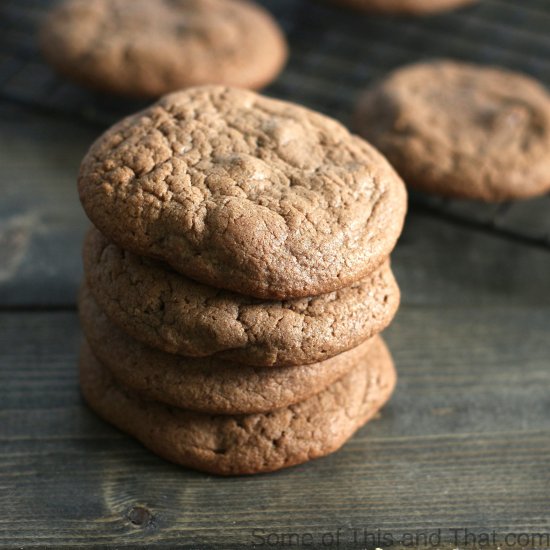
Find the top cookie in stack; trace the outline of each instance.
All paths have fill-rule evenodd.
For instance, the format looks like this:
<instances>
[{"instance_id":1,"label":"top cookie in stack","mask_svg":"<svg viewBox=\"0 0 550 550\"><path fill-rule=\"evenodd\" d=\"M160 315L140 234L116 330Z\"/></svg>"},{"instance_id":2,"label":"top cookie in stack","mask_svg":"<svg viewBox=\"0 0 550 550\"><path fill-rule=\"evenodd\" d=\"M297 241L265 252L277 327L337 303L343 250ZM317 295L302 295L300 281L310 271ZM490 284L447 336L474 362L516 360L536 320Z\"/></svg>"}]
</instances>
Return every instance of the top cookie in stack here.
<instances>
[{"instance_id":1,"label":"top cookie in stack","mask_svg":"<svg viewBox=\"0 0 550 550\"><path fill-rule=\"evenodd\" d=\"M103 234L118 245L134 253L164 261L180 273L205 284L264 299L284 299L318 295L340 289L373 272L390 254L401 232L406 206L406 193L401 179L374 148L333 120L296 105L259 96L249 91L207 86L168 95L148 109L117 124L96 141L82 163L79 179L79 194L86 213Z\"/></svg>"},{"instance_id":2,"label":"top cookie in stack","mask_svg":"<svg viewBox=\"0 0 550 550\"><path fill-rule=\"evenodd\" d=\"M377 146L386 156L411 188L452 198L473 199L488 202L499 202L530 198L550 192L550 94L540 83L527 75L501 68L466 63L448 59L439 59L400 67L369 88L359 100L355 120L358 132Z\"/></svg>"},{"instance_id":3,"label":"top cookie in stack","mask_svg":"<svg viewBox=\"0 0 550 550\"><path fill-rule=\"evenodd\" d=\"M255 473L291 465L334 451L388 399L395 379L390 357L377 334L390 323L398 307L399 292L387 260L400 234L406 209L406 195L402 181L378 152L333 120L299 106L235 89L208 85L166 96L148 109L113 126L91 148L80 167L79 188L82 204L96 228L89 233L84 250L86 286L81 298L81 314L88 343L81 360L83 392L98 414L134 435L159 454L182 464L219 473Z\"/></svg>"}]
</instances>

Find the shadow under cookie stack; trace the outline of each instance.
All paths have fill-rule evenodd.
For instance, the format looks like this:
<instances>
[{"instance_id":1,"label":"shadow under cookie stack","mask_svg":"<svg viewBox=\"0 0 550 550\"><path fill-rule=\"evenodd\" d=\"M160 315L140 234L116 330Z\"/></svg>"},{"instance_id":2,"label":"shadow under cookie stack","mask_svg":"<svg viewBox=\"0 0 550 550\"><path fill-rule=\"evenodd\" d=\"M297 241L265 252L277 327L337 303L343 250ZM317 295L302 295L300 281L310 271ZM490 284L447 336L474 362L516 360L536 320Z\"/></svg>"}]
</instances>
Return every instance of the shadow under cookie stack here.
<instances>
[{"instance_id":1,"label":"shadow under cookie stack","mask_svg":"<svg viewBox=\"0 0 550 550\"><path fill-rule=\"evenodd\" d=\"M80 314L85 336L80 363L82 391L87 402L101 417L133 436L157 454L185 466L219 474L249 474L276 470L329 454L340 447L387 402L396 381L390 354L379 334L392 321L399 304L399 290L390 268L389 256L401 231L406 208L406 194L400 178L378 152L333 120L299 106L259 96L252 92L209 85L171 94L144 111L121 121L97 140L82 163L79 179L80 198L93 226L84 243L85 282L80 293Z\"/></svg>"}]
</instances>

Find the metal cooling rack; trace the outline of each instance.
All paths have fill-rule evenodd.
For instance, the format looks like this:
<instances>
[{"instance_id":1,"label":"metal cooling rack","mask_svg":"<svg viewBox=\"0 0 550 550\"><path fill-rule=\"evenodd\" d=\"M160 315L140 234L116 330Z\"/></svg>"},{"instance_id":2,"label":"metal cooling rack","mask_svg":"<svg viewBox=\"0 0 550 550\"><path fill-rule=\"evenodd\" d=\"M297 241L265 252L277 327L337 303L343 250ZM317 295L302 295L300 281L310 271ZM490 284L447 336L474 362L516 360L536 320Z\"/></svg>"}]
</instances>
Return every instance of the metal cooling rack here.
<instances>
[{"instance_id":1,"label":"metal cooling rack","mask_svg":"<svg viewBox=\"0 0 550 550\"><path fill-rule=\"evenodd\" d=\"M262 0L263 4L276 16L287 34L291 48L291 57L286 69L276 83L266 90L267 94L301 103L348 123L355 99L363 88L395 67L425 58L448 57L504 66L531 74L550 88L550 0L484 0L468 8L431 17L417 18L394 18L369 16L306 0ZM143 103L104 96L80 88L57 77L41 59L36 42L36 28L51 3L45 0L3 0L0 4L0 97L35 108L65 115L104 127L142 107ZM480 230L498 233L508 238L550 249L550 195L533 200L500 205L488 205L466 201L447 200L415 193L411 197L412 207Z\"/></svg>"}]
</instances>

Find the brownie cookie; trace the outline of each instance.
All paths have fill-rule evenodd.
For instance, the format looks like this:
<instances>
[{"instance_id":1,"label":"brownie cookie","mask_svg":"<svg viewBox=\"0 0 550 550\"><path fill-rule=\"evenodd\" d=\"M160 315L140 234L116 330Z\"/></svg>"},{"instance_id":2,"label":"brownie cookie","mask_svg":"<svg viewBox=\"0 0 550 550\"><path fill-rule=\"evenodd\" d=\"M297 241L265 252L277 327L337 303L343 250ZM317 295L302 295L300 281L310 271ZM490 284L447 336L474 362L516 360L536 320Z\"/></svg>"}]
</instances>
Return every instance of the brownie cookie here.
<instances>
[{"instance_id":1,"label":"brownie cookie","mask_svg":"<svg viewBox=\"0 0 550 550\"><path fill-rule=\"evenodd\" d=\"M255 366L280 366L301 365L324 360L356 346L387 327L396 313L400 298L399 289L387 261L372 274L349 287L316 297L282 301L262 301L197 283L156 262L125 251L109 241L98 231L92 228L85 241L83 253L86 279L91 291L105 313L129 335L151 346L168 352L197 357L213 356Z\"/></svg>"},{"instance_id":2,"label":"brownie cookie","mask_svg":"<svg viewBox=\"0 0 550 550\"><path fill-rule=\"evenodd\" d=\"M203 414L144 400L131 391L118 384L106 368L101 365L85 345L82 350L80 362L81 387L86 400L96 413L119 428L135 437L154 452L167 459L185 466L222 475L249 474L271 471L301 463L336 451L361 426L378 411L389 398L394 386L396 377L390 354L381 339L376 339L376 344L365 361L342 378L319 393L300 403L263 414L231 416Z\"/></svg>"},{"instance_id":3,"label":"brownie cookie","mask_svg":"<svg viewBox=\"0 0 550 550\"><path fill-rule=\"evenodd\" d=\"M274 368L243 366L213 358L193 358L176 355L153 349L131 338L109 321L85 287L81 291L79 302L80 317L85 337L94 354L100 361L123 386L133 389L145 398L196 411L223 414L233 414L265 412L299 402L319 392L364 361L373 344L372 339L353 349L323 362L305 366Z\"/></svg>"},{"instance_id":4,"label":"brownie cookie","mask_svg":"<svg viewBox=\"0 0 550 550\"><path fill-rule=\"evenodd\" d=\"M497 201L531 197L550 190L550 96L544 88L531 78L505 70L443 60L405 67L398 70L369 90L359 102L356 119L358 130L381 150L411 187L447 196Z\"/></svg>"},{"instance_id":5,"label":"brownie cookie","mask_svg":"<svg viewBox=\"0 0 550 550\"><path fill-rule=\"evenodd\" d=\"M261 298L282 299L317 295L348 286L374 270L388 257L401 231L406 210L406 194L403 183L384 158L374 148L333 120L294 104L266 98L249 91L210 86L167 95L151 107L116 124L94 143L80 167L79 196L90 219L110 240L135 253L164 260L176 270L202 283Z\"/></svg>"},{"instance_id":6,"label":"brownie cookie","mask_svg":"<svg viewBox=\"0 0 550 550\"><path fill-rule=\"evenodd\" d=\"M421 15L448 10L458 7L468 5L478 1L479 0L330 0L340 5L367 12L400 15L398 14L415 15Z\"/></svg>"},{"instance_id":7,"label":"brownie cookie","mask_svg":"<svg viewBox=\"0 0 550 550\"><path fill-rule=\"evenodd\" d=\"M157 97L165 93L189 86L214 83L249 88L260 88L274 79L283 67L287 54L286 42L277 24L263 8L245 0L103 0L66 0L52 11L42 28L41 43L44 56L55 69L80 84L103 91L133 97Z\"/></svg>"}]
</instances>

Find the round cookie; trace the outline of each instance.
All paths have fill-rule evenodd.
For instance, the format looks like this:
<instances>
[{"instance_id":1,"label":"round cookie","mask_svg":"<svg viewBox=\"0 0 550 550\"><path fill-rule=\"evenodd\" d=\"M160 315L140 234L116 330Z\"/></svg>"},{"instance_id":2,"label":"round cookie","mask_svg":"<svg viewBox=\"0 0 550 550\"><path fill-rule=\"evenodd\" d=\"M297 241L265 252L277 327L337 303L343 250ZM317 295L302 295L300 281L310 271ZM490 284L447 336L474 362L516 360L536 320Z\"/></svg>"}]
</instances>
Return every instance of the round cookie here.
<instances>
[{"instance_id":1,"label":"round cookie","mask_svg":"<svg viewBox=\"0 0 550 550\"><path fill-rule=\"evenodd\" d=\"M302 402L264 414L230 416L202 414L143 400L131 391L120 386L85 345L82 350L80 361L80 376L82 392L90 407L101 417L139 440L152 451L169 460L187 467L223 475L248 474L273 471L326 455L337 450L369 419L378 411L389 398L395 384L396 375L389 352L380 338L366 360L325 390Z\"/></svg>"},{"instance_id":2,"label":"round cookie","mask_svg":"<svg viewBox=\"0 0 550 550\"><path fill-rule=\"evenodd\" d=\"M479 0L330 0L334 3L362 11L376 13L397 15L401 14L410 15L423 15L447 10L471 4Z\"/></svg>"},{"instance_id":3,"label":"round cookie","mask_svg":"<svg viewBox=\"0 0 550 550\"><path fill-rule=\"evenodd\" d=\"M478 199L489 202L532 197L550 191L550 96L544 88L531 78L506 70L444 60L408 66L398 70L366 92L359 102L356 117L357 130L378 147L410 186L425 191L451 197Z\"/></svg>"},{"instance_id":4,"label":"round cookie","mask_svg":"<svg viewBox=\"0 0 550 550\"><path fill-rule=\"evenodd\" d=\"M137 254L164 260L179 272L205 284L261 298L280 299L318 295L348 286L377 268L390 254L402 229L406 208L406 193L401 179L375 149L330 118L293 104L264 97L248 91L208 85L168 95L149 108L117 124L96 141L82 162L79 178L80 199L90 219L111 241Z\"/></svg>"},{"instance_id":5,"label":"round cookie","mask_svg":"<svg viewBox=\"0 0 550 550\"><path fill-rule=\"evenodd\" d=\"M130 388L146 398L182 408L202 412L222 414L234 414L266 412L299 402L319 392L365 361L375 341L370 339L357 347L320 363L304 366L273 368L243 366L213 358L199 359L175 355L153 349L131 338L109 321L92 297L87 288L83 287L80 294L79 311L84 334L93 353L121 385Z\"/></svg>"},{"instance_id":6,"label":"round cookie","mask_svg":"<svg viewBox=\"0 0 550 550\"><path fill-rule=\"evenodd\" d=\"M255 89L262 87L274 79L282 69L287 57L287 46L281 31L269 13L259 6L245 0L113 0L65 0L50 13L41 30L41 47L46 60L59 72L84 86L110 93L133 97L156 97L185 87L214 83Z\"/></svg>"},{"instance_id":7,"label":"round cookie","mask_svg":"<svg viewBox=\"0 0 550 550\"><path fill-rule=\"evenodd\" d=\"M399 306L400 294L388 260L370 275L346 288L316 297L282 301L262 301L197 283L171 270L158 262L132 254L111 243L93 227L86 237L83 254L87 284L103 310L124 332L149 345L167 352L196 357L214 356L218 358L256 366L279 366L302 365L324 360L350 349L383 330L389 325Z\"/></svg>"}]
</instances>

